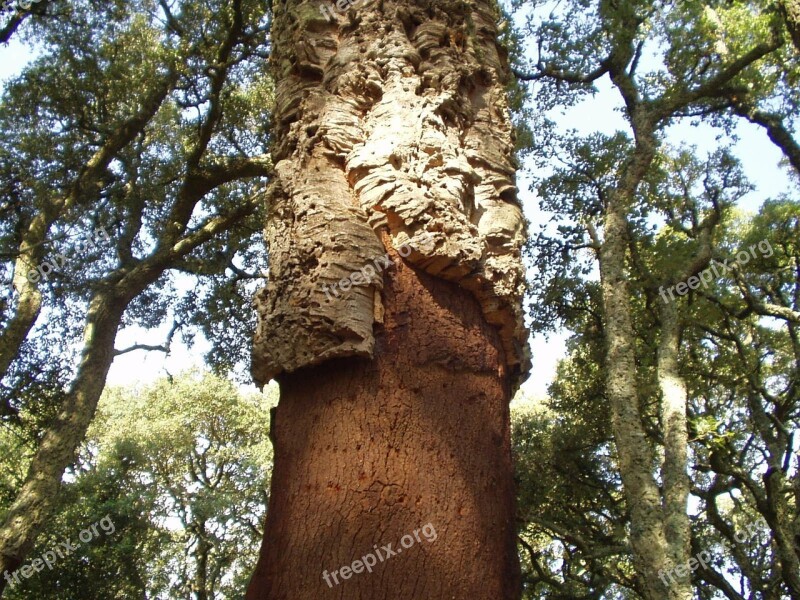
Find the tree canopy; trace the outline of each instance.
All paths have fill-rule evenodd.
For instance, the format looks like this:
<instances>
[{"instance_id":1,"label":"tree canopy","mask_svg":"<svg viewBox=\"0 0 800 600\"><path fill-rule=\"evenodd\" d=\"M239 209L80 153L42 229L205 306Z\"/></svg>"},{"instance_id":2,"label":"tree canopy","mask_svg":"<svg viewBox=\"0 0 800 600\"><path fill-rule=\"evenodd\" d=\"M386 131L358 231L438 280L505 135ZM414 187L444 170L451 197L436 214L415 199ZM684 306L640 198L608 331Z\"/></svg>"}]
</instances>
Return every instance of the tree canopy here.
<instances>
[{"instance_id":1,"label":"tree canopy","mask_svg":"<svg viewBox=\"0 0 800 600\"><path fill-rule=\"evenodd\" d=\"M9 598L30 599L48 597L94 598L149 598L188 597L213 599L242 597L254 565L267 501L272 452L264 424L275 401L275 387L265 394L242 394L227 380L196 372L137 388L110 388L105 393L76 465L66 476L53 519L49 521L30 556L37 557L68 539L76 540L78 530L108 516L114 525L114 532L82 545L77 551L7 592Z\"/></svg>"}]
</instances>

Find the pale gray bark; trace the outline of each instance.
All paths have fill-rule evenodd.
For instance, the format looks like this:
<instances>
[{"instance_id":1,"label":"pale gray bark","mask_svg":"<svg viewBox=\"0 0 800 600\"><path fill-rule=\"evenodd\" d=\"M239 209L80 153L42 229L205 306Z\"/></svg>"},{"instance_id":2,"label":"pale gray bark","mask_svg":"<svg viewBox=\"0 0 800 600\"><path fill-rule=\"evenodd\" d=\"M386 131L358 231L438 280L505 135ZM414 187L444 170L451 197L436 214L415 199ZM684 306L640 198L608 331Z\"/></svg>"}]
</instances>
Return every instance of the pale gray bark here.
<instances>
[{"instance_id":1,"label":"pale gray bark","mask_svg":"<svg viewBox=\"0 0 800 600\"><path fill-rule=\"evenodd\" d=\"M653 476L655 457L642 423L638 390L634 343L635 337L631 316L629 288L626 271L627 242L626 238L627 224L625 205L618 191L608 207L604 223L605 237L602 245L600 261L601 282L606 320L606 391L611 405L612 423L621 476L631 517L631 542L635 562L645 597L649 600L677 599L673 587L660 578L659 573L672 573L676 563L671 559L664 528L661 495Z\"/></svg>"},{"instance_id":2,"label":"pale gray bark","mask_svg":"<svg viewBox=\"0 0 800 600\"><path fill-rule=\"evenodd\" d=\"M678 306L673 302L661 302L659 308L661 335L658 351L658 379L661 396L661 423L663 430L664 458L661 471L663 488L664 531L671 560L674 565L683 564L691 554L691 531L687 514L689 493L691 485L688 473L688 443L687 410L688 394L686 384L679 372L678 357L680 345L680 328ZM675 576L674 598L692 599L691 572L682 577Z\"/></svg>"},{"instance_id":3,"label":"pale gray bark","mask_svg":"<svg viewBox=\"0 0 800 600\"><path fill-rule=\"evenodd\" d=\"M65 469L74 460L74 452L82 441L93 416L113 358L114 339L126 304L120 298L104 293L96 296L91 302L84 331L85 347L77 376L55 423L48 428L30 465L27 478L9 510L0 529L0 572L15 570L32 547L36 535L42 528L48 518Z\"/></svg>"},{"instance_id":4,"label":"pale gray bark","mask_svg":"<svg viewBox=\"0 0 800 600\"><path fill-rule=\"evenodd\" d=\"M688 550L681 556L676 545L671 548L667 538L661 492L654 477L656 461L643 425L637 381L636 351L634 345L635 336L630 305L631 299L627 273L628 247L628 216L638 188L656 156L658 142L655 135L657 119L643 104L634 80L627 67L635 54L632 35L629 39L624 37L609 61L610 77L626 103L635 137L635 150L607 204L604 219L604 237L600 251L600 274L606 324L606 391L611 405L612 425L626 501L631 515L631 542L635 563L644 595L649 600L690 600L684 584L674 584L675 568L689 563Z\"/></svg>"}]
</instances>

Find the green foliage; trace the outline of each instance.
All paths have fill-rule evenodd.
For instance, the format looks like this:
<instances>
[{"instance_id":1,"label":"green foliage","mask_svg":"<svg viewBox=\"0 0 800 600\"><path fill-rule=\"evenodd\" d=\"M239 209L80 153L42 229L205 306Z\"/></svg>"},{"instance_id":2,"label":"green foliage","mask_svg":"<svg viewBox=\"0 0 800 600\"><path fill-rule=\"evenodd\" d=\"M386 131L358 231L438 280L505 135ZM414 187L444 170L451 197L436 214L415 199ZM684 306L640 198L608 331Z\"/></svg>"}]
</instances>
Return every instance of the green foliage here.
<instances>
[{"instance_id":1,"label":"green foliage","mask_svg":"<svg viewBox=\"0 0 800 600\"><path fill-rule=\"evenodd\" d=\"M185 598L204 589L208 598L241 598L254 566L259 545L272 463L272 448L267 436L270 407L276 403L276 389L267 394L241 394L230 382L207 374L189 373L172 381L162 380L148 387L127 389L107 389L76 468L66 479L57 512L29 557L34 558L68 538L76 542L79 531L109 514L116 531L81 545L78 551L8 592L9 598L21 600L48 597L71 599Z\"/></svg>"},{"instance_id":2,"label":"green foliage","mask_svg":"<svg viewBox=\"0 0 800 600\"><path fill-rule=\"evenodd\" d=\"M796 330L776 319L757 315L742 294L742 284L751 296L750 301L769 302L799 312L800 202L767 201L756 216L729 211L715 237L721 260L756 245L756 257L743 266L739 281L732 274L715 279L707 289L691 293L681 305L684 320L681 371L688 385L690 402L687 418L691 442L690 469L697 516L692 520L693 552L708 551L718 572L735 572L760 598L781 575L774 531L763 527L767 494L763 474L778 466L786 469L786 494L799 483L790 433L800 427L800 406L795 392L800 379ZM630 524L616 464L604 388L603 308L597 300L595 281L579 285L577 280L560 313L573 334L568 343L569 357L560 364L548 399L513 413L513 439L518 476L521 549L526 599L577 597L638 598L626 531ZM654 369L659 323L653 298L648 299L645 277L632 270L637 339L641 394L648 402L657 397ZM657 237L636 237L643 262L664 281L692 256L680 228L664 226ZM643 407L653 449L660 445L660 426L653 406ZM717 598L715 587L700 579L696 582L702 598ZM797 503L789 501L790 518L800 525ZM700 177L712 191L715 176ZM759 534L736 538L753 527ZM760 251L768 241L774 253ZM684 164L696 168L695 160Z\"/></svg>"},{"instance_id":3,"label":"green foliage","mask_svg":"<svg viewBox=\"0 0 800 600\"><path fill-rule=\"evenodd\" d=\"M629 531L632 526L618 478L605 389L605 314L596 269L605 238L604 223L609 202L626 191L626 263L641 420L658 474L664 447L657 374L663 300L659 292L755 246L756 257L676 299L680 324L680 373L689 390L690 473L692 478L692 554L705 549L713 555L714 571L692 573L698 598L734 597L724 584L737 578L741 595L762 599L788 593L789 578L781 568L793 551L790 536L800 536L795 430L800 426L798 323L800 319L797 192L791 189L783 198L766 201L757 215L745 214L736 206L754 190L727 144L741 118L760 126L797 170L798 62L782 17L770 2L572 2L515 2L529 44L517 72L529 85L532 106L539 110L533 190L538 195L542 212L550 217L526 249L536 271L529 304L534 331L545 333L564 327L570 332L569 356L560 366L548 398L535 412L518 414L514 427L520 484L521 546L527 598L642 598L643 588L632 567ZM573 106L593 112L598 122L613 116L599 113L590 99L609 83L629 127L611 134L578 131L558 116ZM718 148L706 152L681 144L670 145L670 126L687 119L717 141ZM769 543L759 545L736 539L734 534L763 517L769 522ZM760 251L768 240L775 253ZM780 527L771 515L784 514Z\"/></svg>"},{"instance_id":4,"label":"green foliage","mask_svg":"<svg viewBox=\"0 0 800 600\"><path fill-rule=\"evenodd\" d=\"M51 420L76 370L88 303L100 291L117 286L133 270L150 260L158 278L130 299L121 326L171 330L190 342L199 330L213 343L208 361L220 371L246 373L249 340L256 323L249 301L258 285L265 253L261 232L262 207L258 204L206 241L191 241L185 254L166 257L164 250L221 216L240 210L262 187L268 171L269 117L275 91L267 71L269 15L264 0L224 3L78 0L43 4L48 16L32 15L15 34L37 46L37 57L5 85L0 103L0 281L5 291L0 301L0 333L5 334L20 307L12 280L21 245L31 238L35 219L46 215L48 229L35 245L34 265L58 261L63 266L35 284L43 296L43 310L0 385L0 416L24 437L36 438ZM101 226L111 238L87 243ZM82 180L99 164L96 179Z\"/></svg>"}]
</instances>

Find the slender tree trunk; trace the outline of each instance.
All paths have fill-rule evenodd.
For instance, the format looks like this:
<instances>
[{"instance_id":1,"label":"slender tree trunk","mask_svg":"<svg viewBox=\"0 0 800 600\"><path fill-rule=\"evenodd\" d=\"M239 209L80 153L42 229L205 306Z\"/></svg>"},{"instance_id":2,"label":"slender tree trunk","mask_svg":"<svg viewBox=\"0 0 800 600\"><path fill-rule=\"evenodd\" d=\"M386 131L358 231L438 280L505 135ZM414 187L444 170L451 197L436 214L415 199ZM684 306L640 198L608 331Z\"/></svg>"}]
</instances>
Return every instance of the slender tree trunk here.
<instances>
[{"instance_id":1,"label":"slender tree trunk","mask_svg":"<svg viewBox=\"0 0 800 600\"><path fill-rule=\"evenodd\" d=\"M205 521L199 521L193 524L197 537L196 547L194 552L195 566L195 572L194 581L192 585L192 589L193 600L209 600L208 586L209 556L212 547L208 540L208 534L206 530Z\"/></svg>"},{"instance_id":2,"label":"slender tree trunk","mask_svg":"<svg viewBox=\"0 0 800 600\"><path fill-rule=\"evenodd\" d=\"M656 156L658 145L652 118L643 104L628 67L636 53L633 41L636 25L629 24L619 39L610 64L610 78L624 99L636 140L634 155L626 162L618 187L609 194L604 216L604 238L600 252L600 275L605 319L606 353L606 391L611 409L611 422L625 496L630 515L632 552L640 591L647 600L682 599L669 577L675 565L671 558L664 528L661 492L654 477L656 461L643 424L638 386L635 340L627 264L628 256L628 216L640 184Z\"/></svg>"},{"instance_id":3,"label":"slender tree trunk","mask_svg":"<svg viewBox=\"0 0 800 600\"><path fill-rule=\"evenodd\" d=\"M63 474L72 462L94 416L115 352L115 339L123 314L130 302L156 280L167 268L219 233L225 231L254 210L254 200L249 199L233 210L211 218L186 236L164 244L133 268L114 272L97 286L101 289L91 297L84 330L84 347L75 378L55 421L45 432L30 465L24 482L0 527L0 575L17 569L23 562L52 511ZM0 597L7 583L5 577L0 577ZM171 221L176 227L182 224L176 218ZM187 222L191 215L190 209L185 216ZM199 201L201 194L193 201Z\"/></svg>"},{"instance_id":4,"label":"slender tree trunk","mask_svg":"<svg viewBox=\"0 0 800 600\"><path fill-rule=\"evenodd\" d=\"M626 275L627 229L625 206L618 191L609 204L605 220L605 238L601 251L600 266L606 323L606 390L611 406L612 424L618 456L620 472L631 517L631 542L637 571L647 600L661 600L672 597L667 577L663 579L658 574L670 573L672 568L663 527L660 493L652 474L655 466L655 460L642 423L637 386L638 375L636 365L634 344L635 336L631 315L629 288Z\"/></svg>"},{"instance_id":5,"label":"slender tree trunk","mask_svg":"<svg viewBox=\"0 0 800 600\"><path fill-rule=\"evenodd\" d=\"M665 488L662 494L654 476L656 459L644 427L640 405L634 329L628 280L628 209L633 205L636 191L655 155L657 142L645 120L638 114L634 118L638 146L617 188L610 196L604 219L604 239L600 253L601 284L606 322L606 390L611 405L612 425L618 456L620 472L631 517L631 545L643 595L649 600L692 600L689 569L690 547L689 526L686 503L688 492L686 449L685 394L681 405L680 386L676 387L677 366L673 361L678 347L676 306L664 307L662 316L666 323L659 352L659 382L662 387L662 413L665 437L665 457L662 473Z\"/></svg>"},{"instance_id":6,"label":"slender tree trunk","mask_svg":"<svg viewBox=\"0 0 800 600\"><path fill-rule=\"evenodd\" d=\"M276 376L283 391L274 426L275 465L263 547L248 599L363 598L440 598L509 599L519 597L508 410L509 395L530 366L520 304L525 280L520 257L525 229L515 190L512 132L504 86L509 74L505 53L497 42L498 11L494 0L380 0L356 3L344 13L316 1L275 2L272 58L277 77L274 157L276 177L267 196L271 279L257 299L260 320L254 344L253 375L261 383ZM346 568L371 553L379 560L371 573L350 574ZM382 549L390 543L397 556L383 556Z\"/></svg>"},{"instance_id":7,"label":"slender tree trunk","mask_svg":"<svg viewBox=\"0 0 800 600\"><path fill-rule=\"evenodd\" d=\"M112 295L100 293L93 298L89 308L84 335L86 346L75 381L54 425L47 430L29 468L27 477L9 510L0 530L0 575L7 571L11 573L21 565L33 545L35 538L49 517L64 471L73 462L75 451L83 440L96 408L113 356L115 336L126 304ZM3 576L0 581L0 596L8 583Z\"/></svg>"},{"instance_id":8,"label":"slender tree trunk","mask_svg":"<svg viewBox=\"0 0 800 600\"><path fill-rule=\"evenodd\" d=\"M690 480L687 470L688 466L687 387L679 372L678 359L680 344L680 328L678 308L675 302L662 302L660 306L661 336L658 352L658 378L661 395L661 420L664 442L664 459L662 467L664 526L666 540L673 565L686 564L691 552L691 534L689 520L687 515ZM682 576L675 575L673 592L680 598L691 599L693 595L690 572Z\"/></svg>"}]
</instances>

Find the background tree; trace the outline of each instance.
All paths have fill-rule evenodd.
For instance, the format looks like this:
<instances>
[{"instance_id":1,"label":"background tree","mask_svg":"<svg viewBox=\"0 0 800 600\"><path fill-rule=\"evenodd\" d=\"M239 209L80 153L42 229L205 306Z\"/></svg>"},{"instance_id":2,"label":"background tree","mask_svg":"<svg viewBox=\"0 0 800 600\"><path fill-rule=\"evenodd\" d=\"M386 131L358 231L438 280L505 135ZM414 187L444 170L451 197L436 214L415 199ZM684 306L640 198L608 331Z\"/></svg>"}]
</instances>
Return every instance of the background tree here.
<instances>
[{"instance_id":1,"label":"background tree","mask_svg":"<svg viewBox=\"0 0 800 600\"><path fill-rule=\"evenodd\" d=\"M71 471L59 499L57 510L30 555L35 558L65 539L76 539L77 531L109 515L116 530L82 545L79 551L6 592L9 598L29 599L51 597L82 599L178 598L217 599L241 597L254 567L266 501L272 454L263 423L275 399L267 394L241 394L230 382L205 374L185 374L172 382L164 380L145 388L110 389L105 393L75 469Z\"/></svg>"},{"instance_id":2,"label":"background tree","mask_svg":"<svg viewBox=\"0 0 800 600\"><path fill-rule=\"evenodd\" d=\"M792 562L799 549L790 540L797 531L797 455L792 446L798 418L796 398L797 358L791 324L766 321L748 312L734 276L715 281L709 291L694 292L681 311L681 374L687 383L689 407L691 493L695 499L691 518L692 556L705 552L707 565L692 572L693 591L699 598L792 598ZM590 281L563 302L569 328L576 332L570 342L570 357L560 367L548 400L534 412L517 414L514 435L519 470L523 572L527 598L573 597L643 597L632 567L626 528L629 518L618 476L602 382L603 352L597 284ZM754 288L795 302L797 252L788 240L797 226L797 202L768 203L755 218L734 213L720 224L718 255L722 261L757 242L768 241L776 253L749 261L739 276ZM659 325L651 306L643 303L637 313L637 345L641 364L654 365L658 351L653 333ZM658 254L671 262L680 259L681 245L678 237L657 239ZM649 407L646 420L649 443L656 448L663 442L655 407ZM656 388L654 368L643 368L638 386L645 391Z\"/></svg>"},{"instance_id":3,"label":"background tree","mask_svg":"<svg viewBox=\"0 0 800 600\"><path fill-rule=\"evenodd\" d=\"M269 172L270 161L264 154L268 136L264 127L271 99L270 81L263 68L268 24L265 2L246 0L215 4L188 2L95 2L46 3L46 15L24 22L43 52L5 87L0 110L0 177L0 276L6 293L0 306L0 411L5 424L32 444L28 474L15 490L0 527L0 570L14 570L22 562L49 515L61 478L88 429L114 356L133 350L168 349L172 335L193 324L216 341L221 366L237 363L255 321L245 308L251 293L245 284L257 277L259 183ZM115 348L116 333L125 326L166 327L174 321L167 343ZM196 276L202 284L182 296L175 293L177 272ZM222 323L232 324L244 332L235 348ZM215 313L201 318L193 311L199 306ZM48 274L45 263L58 266ZM95 236L103 228L109 238Z\"/></svg>"},{"instance_id":4,"label":"background tree","mask_svg":"<svg viewBox=\"0 0 800 600\"><path fill-rule=\"evenodd\" d=\"M723 151L711 155L704 166L690 149L671 149L662 143L669 127L683 118L731 129L746 102L754 113L769 111L772 118L760 123L792 164L794 143L790 125L796 117L796 64L780 15L757 3L599 3L587 7L584 3L558 7L547 19L531 19L541 53L522 78L537 82L536 98L547 108L574 104L606 75L618 95L631 131L612 135L552 134L545 140L563 166L543 164L553 175L540 180L542 203L559 221L558 234L546 229L537 244L535 257L546 283L534 304L534 321L547 329L553 317L578 326L582 341L591 329L599 330L604 341L605 394L612 410L611 425L630 523L629 537L638 577L632 588L644 598L692 597L690 577L708 577L703 594L745 594L748 587L775 598L776 586L796 595L792 568L796 557L780 528L773 527L772 588L766 588L756 577L737 592L719 571L702 569L675 575L702 546L687 514L689 493L696 490L687 475L692 396L682 355L688 321L682 299L663 301L658 291L684 281L728 257L733 248L721 244L722 226L730 227L732 206L749 190L733 160ZM573 346L571 365L581 365L585 377L595 377L596 363L589 368ZM598 298L590 284L593 259L599 267L602 295ZM781 362L780 372L789 382L797 379L797 362ZM785 428L797 414L781 413L774 427ZM784 498L793 485L781 480L773 495ZM782 513L791 515L797 502L789 500ZM599 585L606 585L607 573L599 572ZM595 585L586 574L585 591ZM562 581L544 582L556 590ZM746 513L738 516L737 525L747 521ZM789 298L779 291L784 309ZM599 444L591 453L603 452Z\"/></svg>"}]
</instances>

